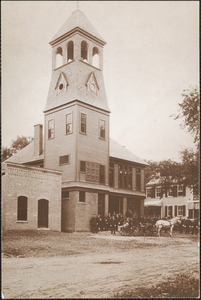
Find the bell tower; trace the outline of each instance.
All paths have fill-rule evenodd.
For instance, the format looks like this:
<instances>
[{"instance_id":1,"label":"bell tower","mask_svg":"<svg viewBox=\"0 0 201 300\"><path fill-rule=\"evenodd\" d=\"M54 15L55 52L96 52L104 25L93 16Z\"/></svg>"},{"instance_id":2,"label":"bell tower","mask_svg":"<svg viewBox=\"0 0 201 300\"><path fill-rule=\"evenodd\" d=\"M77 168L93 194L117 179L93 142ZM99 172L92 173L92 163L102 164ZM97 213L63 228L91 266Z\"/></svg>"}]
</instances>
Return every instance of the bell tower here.
<instances>
[{"instance_id":1,"label":"bell tower","mask_svg":"<svg viewBox=\"0 0 201 300\"><path fill-rule=\"evenodd\" d=\"M86 17L78 8L70 17L53 38L50 42L52 49L52 74L47 101L44 111L45 119L44 150L44 167L47 168L62 171L62 191L63 195L68 195L71 205L71 209L67 209L68 220L65 224L65 215L63 218L63 228L70 230L79 230L76 220L76 211L79 211L79 203L84 201L86 205L85 209L90 212L89 219L92 213L97 213L98 203L98 190L108 192L109 148L109 116L110 112L107 101L104 84L103 75L103 48L106 43ZM88 220L85 225L79 225L83 228L89 229ZM97 189L96 194L91 190ZM76 209L76 202L78 206Z\"/></svg>"}]
</instances>

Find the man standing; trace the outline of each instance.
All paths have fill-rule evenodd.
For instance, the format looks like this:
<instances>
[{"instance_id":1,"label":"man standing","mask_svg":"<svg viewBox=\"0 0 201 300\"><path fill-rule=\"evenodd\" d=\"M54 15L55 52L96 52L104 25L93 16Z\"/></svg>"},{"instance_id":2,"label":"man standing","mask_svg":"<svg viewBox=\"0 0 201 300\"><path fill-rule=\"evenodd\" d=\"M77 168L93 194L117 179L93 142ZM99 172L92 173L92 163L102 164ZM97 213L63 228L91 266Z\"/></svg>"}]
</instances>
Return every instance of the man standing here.
<instances>
[{"instance_id":1,"label":"man standing","mask_svg":"<svg viewBox=\"0 0 201 300\"><path fill-rule=\"evenodd\" d=\"M97 233L97 224L96 215L94 214L90 221L90 224L92 233Z\"/></svg>"}]
</instances>

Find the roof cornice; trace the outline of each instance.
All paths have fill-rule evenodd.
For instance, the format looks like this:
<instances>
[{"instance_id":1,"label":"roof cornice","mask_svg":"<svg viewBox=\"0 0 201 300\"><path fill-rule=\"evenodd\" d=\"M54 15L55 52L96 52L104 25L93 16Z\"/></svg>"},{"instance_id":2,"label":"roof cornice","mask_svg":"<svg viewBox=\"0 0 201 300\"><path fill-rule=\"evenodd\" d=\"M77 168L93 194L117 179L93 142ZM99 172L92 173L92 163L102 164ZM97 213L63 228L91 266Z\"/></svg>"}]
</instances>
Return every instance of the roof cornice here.
<instances>
[{"instance_id":1,"label":"roof cornice","mask_svg":"<svg viewBox=\"0 0 201 300\"><path fill-rule=\"evenodd\" d=\"M49 43L52 47L58 44L59 43L63 40L67 38L71 35L77 33L83 34L88 38L93 40L98 43L102 46L103 46L107 43L102 40L91 34L78 26L69 31L57 38L49 42Z\"/></svg>"}]
</instances>

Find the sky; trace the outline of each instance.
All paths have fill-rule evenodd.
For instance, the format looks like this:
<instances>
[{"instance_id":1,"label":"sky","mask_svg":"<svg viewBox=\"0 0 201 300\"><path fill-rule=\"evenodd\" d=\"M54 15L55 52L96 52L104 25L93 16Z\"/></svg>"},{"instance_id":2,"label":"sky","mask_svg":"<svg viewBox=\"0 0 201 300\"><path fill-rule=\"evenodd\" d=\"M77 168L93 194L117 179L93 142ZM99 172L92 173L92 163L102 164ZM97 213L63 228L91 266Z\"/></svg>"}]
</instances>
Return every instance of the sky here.
<instances>
[{"instance_id":1,"label":"sky","mask_svg":"<svg viewBox=\"0 0 201 300\"><path fill-rule=\"evenodd\" d=\"M198 86L199 74L199 1L79 1L79 8L87 17L107 43L104 49L104 61L103 72L107 98L111 112L110 119L110 137L143 159L157 161L170 159L176 161L180 161L180 151L186 148L194 148L193 139L186 129L182 128L180 119L176 121L170 116L178 113L179 105L182 101L181 92L191 86ZM77 1L1 1L2 17L2 95L2 146L11 146L11 141L15 139L18 135L33 136L34 125L39 123L43 124L44 120L43 112L46 103L51 76L52 54L49 42L77 7Z\"/></svg>"}]
</instances>

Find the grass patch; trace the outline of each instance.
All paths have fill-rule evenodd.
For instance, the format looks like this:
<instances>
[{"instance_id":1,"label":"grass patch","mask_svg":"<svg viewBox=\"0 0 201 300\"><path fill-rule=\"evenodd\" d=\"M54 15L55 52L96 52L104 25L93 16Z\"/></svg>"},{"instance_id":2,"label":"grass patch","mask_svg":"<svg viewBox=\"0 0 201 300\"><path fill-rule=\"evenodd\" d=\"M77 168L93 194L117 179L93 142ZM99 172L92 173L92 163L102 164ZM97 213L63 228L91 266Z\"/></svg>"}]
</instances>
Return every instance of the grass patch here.
<instances>
[{"instance_id":1,"label":"grass patch","mask_svg":"<svg viewBox=\"0 0 201 300\"><path fill-rule=\"evenodd\" d=\"M176 276L167 278L167 280L166 281L156 285L152 285L151 287L140 287L135 289L131 289L129 287L128 289L123 291L124 292L119 292L115 293L114 297L117 298L199 298L199 293L200 289L199 280L198 278L195 278L193 274L181 274Z\"/></svg>"}]
</instances>

